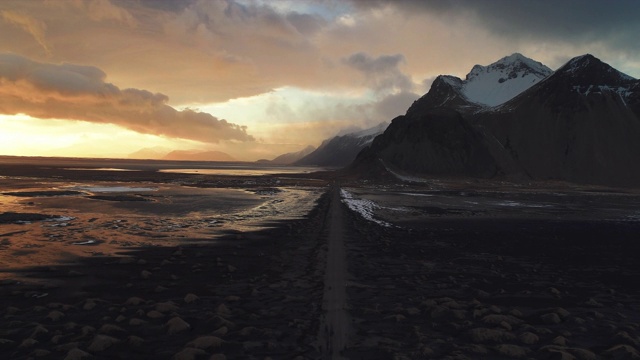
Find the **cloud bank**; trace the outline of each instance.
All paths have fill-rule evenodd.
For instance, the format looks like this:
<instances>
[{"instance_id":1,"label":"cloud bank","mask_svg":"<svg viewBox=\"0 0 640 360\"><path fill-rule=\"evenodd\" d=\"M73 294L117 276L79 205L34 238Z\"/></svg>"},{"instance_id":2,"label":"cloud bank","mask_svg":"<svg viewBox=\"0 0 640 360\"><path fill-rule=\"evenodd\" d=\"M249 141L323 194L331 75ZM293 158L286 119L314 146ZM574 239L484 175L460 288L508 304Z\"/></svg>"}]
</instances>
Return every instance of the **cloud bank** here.
<instances>
[{"instance_id":1,"label":"cloud bank","mask_svg":"<svg viewBox=\"0 0 640 360\"><path fill-rule=\"evenodd\" d=\"M44 119L51 118L77 120L98 123L111 123L140 133L212 143L224 140L253 141L252 137L247 133L246 128L217 118L209 114L190 110L179 111L167 105L168 97L162 94L132 88L121 89L110 83L105 82L106 74L96 67L70 64L56 64L37 62L22 56L9 53L0 53L0 113L10 115L22 113L31 116Z\"/></svg>"}]
</instances>

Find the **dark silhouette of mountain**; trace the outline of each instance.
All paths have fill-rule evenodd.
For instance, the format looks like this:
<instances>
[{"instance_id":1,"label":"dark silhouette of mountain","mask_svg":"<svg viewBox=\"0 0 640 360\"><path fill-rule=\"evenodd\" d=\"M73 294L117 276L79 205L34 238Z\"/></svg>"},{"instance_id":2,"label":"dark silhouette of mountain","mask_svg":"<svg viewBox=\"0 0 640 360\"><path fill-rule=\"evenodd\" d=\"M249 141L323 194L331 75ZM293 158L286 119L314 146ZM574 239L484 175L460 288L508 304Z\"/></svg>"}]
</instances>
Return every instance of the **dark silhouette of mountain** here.
<instances>
[{"instance_id":1,"label":"dark silhouette of mountain","mask_svg":"<svg viewBox=\"0 0 640 360\"><path fill-rule=\"evenodd\" d=\"M579 182L619 185L640 185L640 169L637 165L640 153L640 82L616 70L591 55L584 55L571 60L542 82L496 109L479 113L475 121L489 131L521 166L525 174L535 179L560 179Z\"/></svg>"},{"instance_id":2,"label":"dark silhouette of mountain","mask_svg":"<svg viewBox=\"0 0 640 360\"><path fill-rule=\"evenodd\" d=\"M640 184L640 167L636 166L640 153L640 81L626 75L590 55L576 57L554 72L543 78L547 67L515 54L486 67L475 67L465 80L447 76L437 77L428 93L414 103L404 116L396 118L385 132L374 140L371 146L360 154L351 168L360 169L383 166L410 174L488 177L499 175L522 176L535 179L559 179L577 182L627 186ZM471 78L486 89L468 87Z\"/></svg>"},{"instance_id":3,"label":"dark silhouette of mountain","mask_svg":"<svg viewBox=\"0 0 640 360\"><path fill-rule=\"evenodd\" d=\"M313 152L316 148L310 145L300 151L288 153L283 154L269 161L264 161L272 164L283 165L288 165L292 164L307 155Z\"/></svg>"},{"instance_id":4,"label":"dark silhouette of mountain","mask_svg":"<svg viewBox=\"0 0 640 360\"><path fill-rule=\"evenodd\" d=\"M382 123L372 128L350 133L325 140L316 150L305 156L294 163L296 165L310 165L330 167L343 167L349 165L356 157L359 152L370 145L372 141L375 137L383 132L387 125L386 123Z\"/></svg>"}]
</instances>

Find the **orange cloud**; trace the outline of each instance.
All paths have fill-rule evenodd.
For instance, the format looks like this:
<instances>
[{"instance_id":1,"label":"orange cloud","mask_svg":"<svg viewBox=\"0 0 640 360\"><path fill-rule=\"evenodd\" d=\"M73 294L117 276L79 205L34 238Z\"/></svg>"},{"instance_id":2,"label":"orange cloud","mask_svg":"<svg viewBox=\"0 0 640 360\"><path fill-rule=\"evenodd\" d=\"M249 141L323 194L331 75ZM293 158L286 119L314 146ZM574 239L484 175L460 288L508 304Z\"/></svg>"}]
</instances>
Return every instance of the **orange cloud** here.
<instances>
[{"instance_id":1,"label":"orange cloud","mask_svg":"<svg viewBox=\"0 0 640 360\"><path fill-rule=\"evenodd\" d=\"M121 89L112 84L105 82L106 74L96 67L67 64L61 65L37 62L15 54L3 53L0 56L0 113L9 115L21 113L42 119L52 118L69 119L99 123L115 124L140 133L200 141L207 143L214 143L224 140L253 141L253 137L247 133L246 128L217 118L209 114L190 110L179 111L167 105L168 97L162 94L136 89Z\"/></svg>"},{"instance_id":2,"label":"orange cloud","mask_svg":"<svg viewBox=\"0 0 640 360\"><path fill-rule=\"evenodd\" d=\"M52 54L50 48L45 41L45 35L46 25L42 22L21 13L7 10L2 10L1 14L4 20L19 27L23 30L31 35L42 47L48 55Z\"/></svg>"}]
</instances>

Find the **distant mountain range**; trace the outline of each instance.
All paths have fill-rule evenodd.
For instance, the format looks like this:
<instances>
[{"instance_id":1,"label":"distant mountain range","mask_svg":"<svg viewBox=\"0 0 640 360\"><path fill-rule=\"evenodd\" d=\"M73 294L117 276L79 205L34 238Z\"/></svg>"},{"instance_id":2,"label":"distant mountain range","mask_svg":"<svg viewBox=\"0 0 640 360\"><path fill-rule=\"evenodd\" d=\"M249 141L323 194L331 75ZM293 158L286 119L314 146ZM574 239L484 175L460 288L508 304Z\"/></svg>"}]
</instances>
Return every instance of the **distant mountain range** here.
<instances>
[{"instance_id":1,"label":"distant mountain range","mask_svg":"<svg viewBox=\"0 0 640 360\"><path fill-rule=\"evenodd\" d=\"M310 145L305 148L301 150L296 152L286 153L279 156L271 160L261 160L258 162L280 165L291 165L305 156L317 149L313 146Z\"/></svg>"},{"instance_id":2,"label":"distant mountain range","mask_svg":"<svg viewBox=\"0 0 640 360\"><path fill-rule=\"evenodd\" d=\"M171 160L196 161L237 161L233 157L226 153L218 151L185 150L171 150L159 147L157 148L144 148L129 155L128 157L134 159L148 159Z\"/></svg>"},{"instance_id":3,"label":"distant mountain range","mask_svg":"<svg viewBox=\"0 0 640 360\"><path fill-rule=\"evenodd\" d=\"M377 126L367 129L336 136L324 141L317 149L296 161L292 164L299 165L310 166L310 165L330 167L343 167L351 164L359 152L370 145L374 138L384 132L389 123L380 123Z\"/></svg>"},{"instance_id":4,"label":"distant mountain range","mask_svg":"<svg viewBox=\"0 0 640 360\"><path fill-rule=\"evenodd\" d=\"M574 58L554 72L542 64L518 54L513 54L487 66L475 65L464 80L451 76L439 76L433 83L428 93L414 103L405 114L394 119L386 130L361 152L350 168L355 172L367 176L377 176L384 172L426 175L489 177L502 176L521 177L533 179L557 179L575 182L630 186L640 184L640 168L637 164L640 159L640 81L620 72L591 55L585 55Z\"/></svg>"}]
</instances>

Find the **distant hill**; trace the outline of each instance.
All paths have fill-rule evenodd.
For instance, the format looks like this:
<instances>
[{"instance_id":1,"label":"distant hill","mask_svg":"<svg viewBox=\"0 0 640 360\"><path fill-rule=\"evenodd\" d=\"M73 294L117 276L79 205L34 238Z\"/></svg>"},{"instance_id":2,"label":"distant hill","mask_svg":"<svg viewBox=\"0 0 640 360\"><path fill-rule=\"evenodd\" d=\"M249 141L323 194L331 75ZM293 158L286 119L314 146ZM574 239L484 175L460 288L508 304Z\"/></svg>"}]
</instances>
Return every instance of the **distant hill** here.
<instances>
[{"instance_id":1,"label":"distant hill","mask_svg":"<svg viewBox=\"0 0 640 360\"><path fill-rule=\"evenodd\" d=\"M382 133L388 124L386 123L381 123L374 127L367 129L350 133L325 140L316 150L296 161L294 165L309 165L333 167L343 167L349 165L356 157L359 152L368 147L376 136Z\"/></svg>"},{"instance_id":2,"label":"distant hill","mask_svg":"<svg viewBox=\"0 0 640 360\"><path fill-rule=\"evenodd\" d=\"M164 160L176 160L199 161L237 161L232 157L226 153L218 151L208 151L204 152L185 150L173 150L161 158Z\"/></svg>"},{"instance_id":3,"label":"distant hill","mask_svg":"<svg viewBox=\"0 0 640 360\"><path fill-rule=\"evenodd\" d=\"M166 148L160 147L154 147L152 148L143 148L135 152L128 155L128 158L133 159L160 159L172 150Z\"/></svg>"},{"instance_id":4,"label":"distant hill","mask_svg":"<svg viewBox=\"0 0 640 360\"><path fill-rule=\"evenodd\" d=\"M313 146L309 145L302 150L297 152L286 153L279 156L269 161L264 161L272 164L283 165L290 165L304 157L312 152L317 149Z\"/></svg>"},{"instance_id":5,"label":"distant hill","mask_svg":"<svg viewBox=\"0 0 640 360\"><path fill-rule=\"evenodd\" d=\"M359 154L351 169L364 174L370 169L386 168L400 171L404 174L487 177L506 175L540 180L555 179L584 183L630 186L640 186L640 168L637 164L640 152L640 81L620 72L589 54L574 58L554 72L543 65L519 54L514 54L487 66L475 66L464 80L451 76L439 76L433 83L428 93L414 103L405 114L394 119L385 132L376 138L371 145Z\"/></svg>"}]
</instances>

